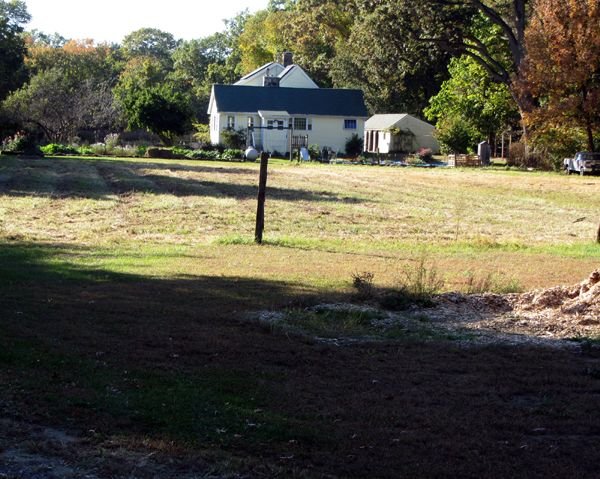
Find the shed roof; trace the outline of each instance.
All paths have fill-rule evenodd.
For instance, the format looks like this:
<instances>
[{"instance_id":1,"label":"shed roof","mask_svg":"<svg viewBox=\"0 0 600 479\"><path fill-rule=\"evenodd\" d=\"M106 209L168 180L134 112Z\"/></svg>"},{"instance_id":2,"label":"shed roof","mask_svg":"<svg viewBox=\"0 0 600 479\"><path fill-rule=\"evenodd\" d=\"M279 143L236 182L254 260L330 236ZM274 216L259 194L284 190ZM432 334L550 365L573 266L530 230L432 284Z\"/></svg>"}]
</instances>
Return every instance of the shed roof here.
<instances>
[{"instance_id":1,"label":"shed roof","mask_svg":"<svg viewBox=\"0 0 600 479\"><path fill-rule=\"evenodd\" d=\"M372 130L383 130L391 128L395 126L404 119L411 115L405 114L377 114L368 119L365 125L365 129Z\"/></svg>"},{"instance_id":2,"label":"shed roof","mask_svg":"<svg viewBox=\"0 0 600 479\"><path fill-rule=\"evenodd\" d=\"M314 115L337 116L364 117L368 116L364 101L364 96L362 90L340 89L294 88L264 87L256 87L233 85L213 85L213 97L219 111L224 112L256 112L260 110L286 111L293 115Z\"/></svg>"}]
</instances>

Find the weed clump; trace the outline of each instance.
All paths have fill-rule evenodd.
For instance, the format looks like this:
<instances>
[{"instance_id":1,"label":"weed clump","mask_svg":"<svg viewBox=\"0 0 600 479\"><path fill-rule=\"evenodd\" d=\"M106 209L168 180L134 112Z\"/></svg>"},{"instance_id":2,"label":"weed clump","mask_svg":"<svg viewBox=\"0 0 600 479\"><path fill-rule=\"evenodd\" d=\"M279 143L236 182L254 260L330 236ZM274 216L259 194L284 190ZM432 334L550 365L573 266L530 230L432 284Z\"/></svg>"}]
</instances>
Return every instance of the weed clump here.
<instances>
[{"instance_id":1,"label":"weed clump","mask_svg":"<svg viewBox=\"0 0 600 479\"><path fill-rule=\"evenodd\" d=\"M360 300L368 300L372 299L375 295L375 288L373 283L374 277L374 273L370 272L361 272L359 273L354 273L352 276L352 284L356 291L355 297Z\"/></svg>"},{"instance_id":2,"label":"weed clump","mask_svg":"<svg viewBox=\"0 0 600 479\"><path fill-rule=\"evenodd\" d=\"M425 307L430 307L434 305L434 296L442 291L445 282L434 265L429 263L423 255L415 265L404 267L397 286L390 288L376 288L373 283L374 274L370 272L354 273L352 277L352 284L356 291L355 297L359 300L366 301L374 300L384 309L400 311L408 309L414 305Z\"/></svg>"}]
</instances>

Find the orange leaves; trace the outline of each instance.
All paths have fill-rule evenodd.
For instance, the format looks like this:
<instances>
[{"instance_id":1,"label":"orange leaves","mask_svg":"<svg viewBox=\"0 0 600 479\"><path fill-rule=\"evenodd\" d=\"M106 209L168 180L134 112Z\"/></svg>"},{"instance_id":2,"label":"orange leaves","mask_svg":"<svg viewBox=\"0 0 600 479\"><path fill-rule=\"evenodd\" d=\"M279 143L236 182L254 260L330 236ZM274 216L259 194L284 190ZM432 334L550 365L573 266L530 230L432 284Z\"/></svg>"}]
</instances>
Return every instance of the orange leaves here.
<instances>
[{"instance_id":1,"label":"orange leaves","mask_svg":"<svg viewBox=\"0 0 600 479\"><path fill-rule=\"evenodd\" d=\"M591 140L593 133L593 129L598 127L597 119L600 115L600 83L597 72L600 68L600 0L535 0L533 16L526 32L526 42L527 54L520 71L518 86L520 90L533 96L538 102L537 108L525 117L529 125L541 130L550 125L569 124L585 128ZM593 149L593 141L589 140L589 147Z\"/></svg>"}]
</instances>

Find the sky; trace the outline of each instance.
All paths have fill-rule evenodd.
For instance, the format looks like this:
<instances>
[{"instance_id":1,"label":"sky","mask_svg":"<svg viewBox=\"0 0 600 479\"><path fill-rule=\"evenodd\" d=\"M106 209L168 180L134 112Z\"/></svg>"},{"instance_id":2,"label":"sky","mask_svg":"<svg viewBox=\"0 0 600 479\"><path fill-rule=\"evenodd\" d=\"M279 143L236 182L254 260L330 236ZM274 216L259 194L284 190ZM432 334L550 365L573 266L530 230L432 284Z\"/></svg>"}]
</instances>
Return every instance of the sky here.
<instances>
[{"instance_id":1,"label":"sky","mask_svg":"<svg viewBox=\"0 0 600 479\"><path fill-rule=\"evenodd\" d=\"M144 0L25 0L28 11L32 17L31 22L26 26L27 30L36 29L48 34L57 33L69 39L80 39L91 38L99 42L119 42L128 34L138 29L146 27L156 28L171 33L178 39L191 39L204 37L224 29L223 20L233 17L246 8L251 12L266 8L269 0L170 0L166 1Z\"/></svg>"}]
</instances>

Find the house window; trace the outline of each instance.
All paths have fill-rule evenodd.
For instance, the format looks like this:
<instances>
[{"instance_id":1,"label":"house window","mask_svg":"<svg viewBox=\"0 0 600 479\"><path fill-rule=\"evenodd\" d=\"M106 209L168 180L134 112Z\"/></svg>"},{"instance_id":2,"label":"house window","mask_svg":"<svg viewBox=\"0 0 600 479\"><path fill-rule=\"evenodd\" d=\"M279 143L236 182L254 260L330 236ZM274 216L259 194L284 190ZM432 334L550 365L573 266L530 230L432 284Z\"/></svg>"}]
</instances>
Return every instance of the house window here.
<instances>
[{"instance_id":1,"label":"house window","mask_svg":"<svg viewBox=\"0 0 600 479\"><path fill-rule=\"evenodd\" d=\"M253 116L249 116L248 119L248 126L249 128L253 128L254 126L254 118Z\"/></svg>"},{"instance_id":2,"label":"house window","mask_svg":"<svg viewBox=\"0 0 600 479\"><path fill-rule=\"evenodd\" d=\"M294 122L293 127L294 125L294 130L298 130L303 131L307 130L307 119L305 118L294 118Z\"/></svg>"},{"instance_id":3,"label":"house window","mask_svg":"<svg viewBox=\"0 0 600 479\"><path fill-rule=\"evenodd\" d=\"M227 128L230 129L234 129L235 127L235 117L233 116L228 116L227 119Z\"/></svg>"},{"instance_id":4,"label":"house window","mask_svg":"<svg viewBox=\"0 0 600 479\"><path fill-rule=\"evenodd\" d=\"M284 120L268 120L267 123L267 127L268 129L272 129L276 128L279 130L283 130L285 126L285 124Z\"/></svg>"},{"instance_id":5,"label":"house window","mask_svg":"<svg viewBox=\"0 0 600 479\"><path fill-rule=\"evenodd\" d=\"M310 119L308 119L308 123L307 128L309 131L312 131L312 120Z\"/></svg>"},{"instance_id":6,"label":"house window","mask_svg":"<svg viewBox=\"0 0 600 479\"><path fill-rule=\"evenodd\" d=\"M345 119L344 122L344 129L355 130L357 129L357 120L355 119Z\"/></svg>"}]
</instances>

